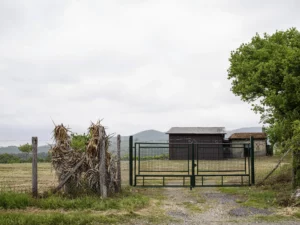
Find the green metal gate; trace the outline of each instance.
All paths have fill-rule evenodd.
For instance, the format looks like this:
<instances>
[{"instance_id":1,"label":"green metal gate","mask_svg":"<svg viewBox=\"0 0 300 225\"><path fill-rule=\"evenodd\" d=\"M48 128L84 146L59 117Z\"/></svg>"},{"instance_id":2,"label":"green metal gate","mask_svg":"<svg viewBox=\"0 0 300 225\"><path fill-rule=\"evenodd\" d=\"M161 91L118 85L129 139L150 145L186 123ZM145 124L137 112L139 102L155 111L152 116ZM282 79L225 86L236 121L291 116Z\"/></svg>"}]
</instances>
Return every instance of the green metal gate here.
<instances>
[{"instance_id":1,"label":"green metal gate","mask_svg":"<svg viewBox=\"0 0 300 225\"><path fill-rule=\"evenodd\" d=\"M254 163L254 154L253 137L248 142L235 144L229 143L155 143L139 142L133 143L133 137L130 135L129 144L129 182L131 186L156 187L189 187L230 186L243 186L255 184Z\"/></svg>"}]
</instances>

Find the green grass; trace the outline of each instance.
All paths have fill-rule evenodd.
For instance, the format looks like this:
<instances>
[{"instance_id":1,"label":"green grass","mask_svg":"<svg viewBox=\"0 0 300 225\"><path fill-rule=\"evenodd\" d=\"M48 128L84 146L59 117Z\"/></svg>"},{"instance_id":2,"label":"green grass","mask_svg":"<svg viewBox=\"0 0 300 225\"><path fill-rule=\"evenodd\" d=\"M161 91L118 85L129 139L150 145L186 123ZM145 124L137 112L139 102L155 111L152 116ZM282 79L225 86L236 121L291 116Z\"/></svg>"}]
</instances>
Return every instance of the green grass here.
<instances>
[{"instance_id":1,"label":"green grass","mask_svg":"<svg viewBox=\"0 0 300 225\"><path fill-rule=\"evenodd\" d=\"M30 195L25 193L5 192L0 192L0 225L6 225L17 224L28 225L43 224L47 225L66 224L81 224L127 224L138 223L145 224L149 223L154 224L161 224L172 220L169 216L165 215L164 211L159 208L159 204L163 198L161 191L156 189L151 191L147 189L126 188L119 194L110 198L102 199L98 196L83 196L74 198L58 195L51 195L45 198L34 199Z\"/></svg>"},{"instance_id":2,"label":"green grass","mask_svg":"<svg viewBox=\"0 0 300 225\"><path fill-rule=\"evenodd\" d=\"M263 215L257 216L256 215L255 220L267 222L275 222L286 221L290 219L293 219L291 218L286 216L274 214L275 215L265 215L261 216Z\"/></svg>"},{"instance_id":3,"label":"green grass","mask_svg":"<svg viewBox=\"0 0 300 225\"><path fill-rule=\"evenodd\" d=\"M192 202L184 202L182 203L185 207L185 208L192 212L199 213L201 213L203 211L196 203Z\"/></svg>"},{"instance_id":4,"label":"green grass","mask_svg":"<svg viewBox=\"0 0 300 225\"><path fill-rule=\"evenodd\" d=\"M31 199L28 194L21 193L7 192L0 192L0 209L24 209L30 205Z\"/></svg>"},{"instance_id":5,"label":"green grass","mask_svg":"<svg viewBox=\"0 0 300 225\"><path fill-rule=\"evenodd\" d=\"M256 221L273 222L277 222L275 223L282 222L283 225L284 224L283 221L293 220L294 221L298 221L299 223L300 216L300 212L298 208L298 211L293 213L289 215L282 215L278 214L264 215L256 216L255 219Z\"/></svg>"},{"instance_id":6,"label":"green grass","mask_svg":"<svg viewBox=\"0 0 300 225\"><path fill-rule=\"evenodd\" d=\"M132 219L139 218L139 215L130 213L119 215L112 214L108 215L104 215L84 212L85 213L71 213L47 212L48 213L42 212L37 213L27 212L0 212L0 224L3 225L83 225L110 224L125 223Z\"/></svg>"},{"instance_id":7,"label":"green grass","mask_svg":"<svg viewBox=\"0 0 300 225\"><path fill-rule=\"evenodd\" d=\"M300 211L298 212L297 212L293 214L295 217L300 219Z\"/></svg>"},{"instance_id":8,"label":"green grass","mask_svg":"<svg viewBox=\"0 0 300 225\"><path fill-rule=\"evenodd\" d=\"M220 188L221 191L228 194L236 195L238 198L236 202L241 204L245 206L249 206L259 208L266 208L280 206L288 206L294 203L290 199L292 191L291 178L291 167L290 160L288 157L277 170L260 186L243 187L233 188L232 187L226 188ZM257 157L255 169L256 169L256 182L258 183L276 166L280 156L273 157Z\"/></svg>"},{"instance_id":9,"label":"green grass","mask_svg":"<svg viewBox=\"0 0 300 225\"><path fill-rule=\"evenodd\" d=\"M74 198L58 195L51 195L45 198L34 199L28 194L24 193L4 192L0 192L0 224L3 225L30 225L35 225L40 224L44 225L69 224L75 225L88 224L94 225L99 224L161 224L174 220L166 214L159 206L164 197L161 190L155 189L126 188L119 194L110 198L102 199L98 196L83 196Z\"/></svg>"},{"instance_id":10,"label":"green grass","mask_svg":"<svg viewBox=\"0 0 300 225\"><path fill-rule=\"evenodd\" d=\"M131 211L148 206L149 204L150 198L146 196L142 195L138 193L132 193L128 190L124 190L123 193L119 194L112 198L102 199L98 196L85 196L74 198L70 198L57 195L52 195L46 198L34 199L28 194L23 193L5 192L0 192L0 209L25 209L28 207L33 207L41 209L53 209L76 210L90 209L92 210L103 211L111 209L124 210Z\"/></svg>"},{"instance_id":11,"label":"green grass","mask_svg":"<svg viewBox=\"0 0 300 225\"><path fill-rule=\"evenodd\" d=\"M274 191L270 190L262 190L258 188L254 187L237 187L239 188L233 187L224 187L219 189L224 193L236 195L238 196L238 200L237 202L242 204L242 205L251 207L260 208L269 208L270 206L274 206L276 203L276 194Z\"/></svg>"}]
</instances>

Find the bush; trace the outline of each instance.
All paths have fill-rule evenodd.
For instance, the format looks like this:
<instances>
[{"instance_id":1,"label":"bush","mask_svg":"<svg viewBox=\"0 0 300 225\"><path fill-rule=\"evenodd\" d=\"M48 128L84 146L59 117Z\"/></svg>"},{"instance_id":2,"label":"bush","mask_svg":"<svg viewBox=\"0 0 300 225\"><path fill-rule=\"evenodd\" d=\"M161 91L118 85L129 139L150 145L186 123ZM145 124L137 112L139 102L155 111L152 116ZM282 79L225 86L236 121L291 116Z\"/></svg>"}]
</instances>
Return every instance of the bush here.
<instances>
[{"instance_id":1,"label":"bush","mask_svg":"<svg viewBox=\"0 0 300 225\"><path fill-rule=\"evenodd\" d=\"M0 154L0 163L20 163L21 161L22 160L18 157L14 155L5 153L6 154Z\"/></svg>"},{"instance_id":2,"label":"bush","mask_svg":"<svg viewBox=\"0 0 300 225\"><path fill-rule=\"evenodd\" d=\"M0 194L0 208L7 209L24 209L29 206L31 197L27 194L18 193L8 192L3 192L1 193Z\"/></svg>"},{"instance_id":3,"label":"bush","mask_svg":"<svg viewBox=\"0 0 300 225\"><path fill-rule=\"evenodd\" d=\"M72 133L71 136L71 142L70 144L72 149L73 149L80 152L84 152L86 149L86 147L89 141L90 137L90 135L86 135L85 132L83 135L75 133Z\"/></svg>"},{"instance_id":4,"label":"bush","mask_svg":"<svg viewBox=\"0 0 300 225\"><path fill-rule=\"evenodd\" d=\"M27 158L25 159L22 154L13 154L3 153L5 154L0 154L0 163L6 164L17 163L31 163L32 161L32 157ZM38 156L38 162L50 162L51 160L51 155L49 154L45 157L44 157L43 153L39 153Z\"/></svg>"}]
</instances>

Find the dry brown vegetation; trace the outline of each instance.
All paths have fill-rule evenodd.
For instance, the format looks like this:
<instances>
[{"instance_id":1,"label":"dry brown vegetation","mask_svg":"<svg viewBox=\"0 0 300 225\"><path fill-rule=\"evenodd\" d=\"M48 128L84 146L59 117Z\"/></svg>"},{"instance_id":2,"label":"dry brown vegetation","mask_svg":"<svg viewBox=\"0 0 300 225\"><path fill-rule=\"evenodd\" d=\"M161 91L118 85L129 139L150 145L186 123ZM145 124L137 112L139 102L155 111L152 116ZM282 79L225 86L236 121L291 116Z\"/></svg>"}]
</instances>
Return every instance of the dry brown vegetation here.
<instances>
[{"instance_id":1,"label":"dry brown vegetation","mask_svg":"<svg viewBox=\"0 0 300 225\"><path fill-rule=\"evenodd\" d=\"M60 184L55 190L59 190L64 184L65 188L65 192L70 193L74 192L74 189L80 189L81 192L91 190L102 195L110 195L119 191L117 179L117 166L115 158L111 156L108 151L109 145L109 137L106 133L104 128L99 121L96 123L92 123L88 129L90 137L83 152L71 148L71 139L69 133L71 131L62 124L55 126L54 132L54 137L55 143L50 150L52 157L51 163L56 173Z\"/></svg>"}]
</instances>

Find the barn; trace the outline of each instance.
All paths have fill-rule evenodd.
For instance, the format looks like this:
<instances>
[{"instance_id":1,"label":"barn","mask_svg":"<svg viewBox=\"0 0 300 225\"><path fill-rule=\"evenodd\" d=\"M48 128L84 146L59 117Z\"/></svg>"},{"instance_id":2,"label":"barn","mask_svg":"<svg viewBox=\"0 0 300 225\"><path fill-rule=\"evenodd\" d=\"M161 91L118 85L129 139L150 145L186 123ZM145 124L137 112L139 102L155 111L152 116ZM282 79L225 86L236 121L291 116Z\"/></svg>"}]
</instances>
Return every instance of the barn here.
<instances>
[{"instance_id":1,"label":"barn","mask_svg":"<svg viewBox=\"0 0 300 225\"><path fill-rule=\"evenodd\" d=\"M169 136L169 160L183 160L190 159L191 150L187 150L187 145L183 145L186 143L199 143L194 150L195 152L194 154L196 159L223 159L223 147L219 144L223 142L224 138L226 132L224 127L173 127L167 132L166 132ZM220 143L215 145L212 145L212 143ZM205 143L210 143L209 145L205 145Z\"/></svg>"},{"instance_id":2,"label":"barn","mask_svg":"<svg viewBox=\"0 0 300 225\"><path fill-rule=\"evenodd\" d=\"M255 156L265 156L267 152L266 150L267 148L267 137L266 133L260 132L254 132L252 133L236 133L232 134L229 138L230 143L236 147L232 149L232 156L236 158L239 158L244 157L244 144L245 142L249 142L251 135L254 139L254 152Z\"/></svg>"}]
</instances>

